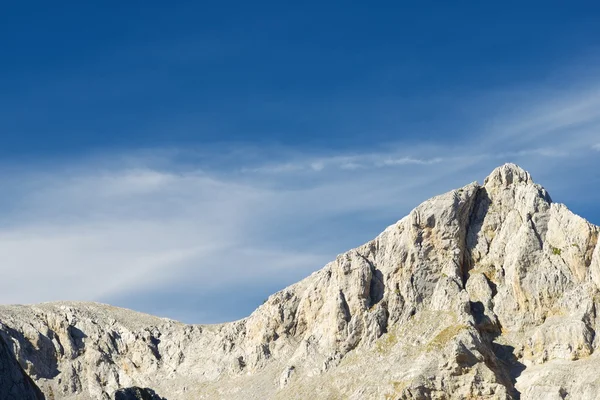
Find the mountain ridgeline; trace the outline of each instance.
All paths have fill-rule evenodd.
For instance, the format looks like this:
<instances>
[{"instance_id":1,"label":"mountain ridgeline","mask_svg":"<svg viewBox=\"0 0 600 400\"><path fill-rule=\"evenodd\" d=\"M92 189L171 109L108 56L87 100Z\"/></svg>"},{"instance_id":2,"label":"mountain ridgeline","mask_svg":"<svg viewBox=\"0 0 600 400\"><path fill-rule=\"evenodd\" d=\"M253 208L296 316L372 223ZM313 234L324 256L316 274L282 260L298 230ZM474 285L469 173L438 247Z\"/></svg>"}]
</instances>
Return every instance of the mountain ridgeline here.
<instances>
[{"instance_id":1,"label":"mountain ridgeline","mask_svg":"<svg viewBox=\"0 0 600 400\"><path fill-rule=\"evenodd\" d=\"M275 294L248 317L238 321L216 325L188 325L102 304L69 302L0 307L0 399L12 399L344 399L600 399L600 382L597 332L600 327L600 261L599 228L569 211L564 205L553 203L545 189L534 183L528 173L512 163L496 168L480 186L475 182L424 202L373 240L343 254L307 278Z\"/></svg>"}]
</instances>

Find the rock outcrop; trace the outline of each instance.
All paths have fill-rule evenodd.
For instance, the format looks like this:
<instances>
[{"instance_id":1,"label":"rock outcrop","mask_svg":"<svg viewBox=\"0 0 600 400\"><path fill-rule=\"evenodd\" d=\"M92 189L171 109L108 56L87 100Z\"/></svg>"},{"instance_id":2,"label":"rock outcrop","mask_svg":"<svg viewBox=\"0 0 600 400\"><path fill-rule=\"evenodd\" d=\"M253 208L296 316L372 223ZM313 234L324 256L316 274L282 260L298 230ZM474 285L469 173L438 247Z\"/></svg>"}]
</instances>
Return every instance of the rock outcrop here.
<instances>
[{"instance_id":1,"label":"rock outcrop","mask_svg":"<svg viewBox=\"0 0 600 400\"><path fill-rule=\"evenodd\" d=\"M275 399L338 398L359 399L600 399L598 341L600 294L600 261L599 228L570 212L564 205L553 203L545 189L534 183L527 172L509 163L494 170L482 185L475 183L428 200L370 242L341 255L316 273L273 295L247 318L221 325L187 325L105 305L90 303L50 303L31 306L0 306L0 338L8 344L2 354L12 378L3 373L0 381L23 382L23 390L37 386L46 399L112 399L123 393L169 399Z\"/></svg>"},{"instance_id":2,"label":"rock outcrop","mask_svg":"<svg viewBox=\"0 0 600 400\"><path fill-rule=\"evenodd\" d=\"M165 400L159 396L151 389L147 388L132 387L128 388L120 389L115 392L114 400Z\"/></svg>"},{"instance_id":3,"label":"rock outcrop","mask_svg":"<svg viewBox=\"0 0 600 400\"><path fill-rule=\"evenodd\" d=\"M24 372L12 353L7 346L4 339L0 338L0 399L7 400L41 400L45 398L37 387L32 381Z\"/></svg>"}]
</instances>

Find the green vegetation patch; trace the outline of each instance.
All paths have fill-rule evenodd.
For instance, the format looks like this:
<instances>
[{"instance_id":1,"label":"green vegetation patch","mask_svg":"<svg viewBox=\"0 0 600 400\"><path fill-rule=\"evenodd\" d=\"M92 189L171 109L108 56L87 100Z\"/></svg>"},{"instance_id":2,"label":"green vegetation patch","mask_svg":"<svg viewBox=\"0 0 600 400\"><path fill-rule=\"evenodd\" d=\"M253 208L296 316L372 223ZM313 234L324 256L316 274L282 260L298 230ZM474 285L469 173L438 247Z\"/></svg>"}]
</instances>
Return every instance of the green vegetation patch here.
<instances>
[{"instance_id":1,"label":"green vegetation patch","mask_svg":"<svg viewBox=\"0 0 600 400\"><path fill-rule=\"evenodd\" d=\"M442 348L453 338L459 333L463 330L468 329L468 326L460 324L458 325L453 325L449 326L444 329L435 337L429 342L427 346L427 350L430 351Z\"/></svg>"},{"instance_id":2,"label":"green vegetation patch","mask_svg":"<svg viewBox=\"0 0 600 400\"><path fill-rule=\"evenodd\" d=\"M384 355L389 353L390 349L398 343L398 338L396 334L392 332L388 332L379 338L376 343L376 351L380 354Z\"/></svg>"}]
</instances>

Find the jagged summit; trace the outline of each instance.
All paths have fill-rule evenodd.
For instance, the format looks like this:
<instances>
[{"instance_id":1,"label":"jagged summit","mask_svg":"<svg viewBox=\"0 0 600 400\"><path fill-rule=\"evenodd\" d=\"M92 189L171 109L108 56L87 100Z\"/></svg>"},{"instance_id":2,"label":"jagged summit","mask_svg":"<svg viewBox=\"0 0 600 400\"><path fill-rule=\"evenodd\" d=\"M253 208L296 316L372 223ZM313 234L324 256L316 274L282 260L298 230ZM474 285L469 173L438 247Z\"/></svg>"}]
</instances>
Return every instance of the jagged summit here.
<instances>
[{"instance_id":1,"label":"jagged summit","mask_svg":"<svg viewBox=\"0 0 600 400\"><path fill-rule=\"evenodd\" d=\"M512 163L507 163L494 169L484 181L484 186L492 185L495 186L507 186L516 183L533 184L533 181L529 173L517 165Z\"/></svg>"},{"instance_id":2,"label":"jagged summit","mask_svg":"<svg viewBox=\"0 0 600 400\"><path fill-rule=\"evenodd\" d=\"M557 398L600 399L600 379L594 371L599 367L597 331L600 327L600 261L599 228L572 213L564 206L552 203L545 189L533 182L529 174L512 163L496 168L481 186L474 183L427 200L373 240L343 254L307 278L275 294L246 319L216 326L187 325L98 304L50 304L0 307L0 335L7 345L4 365L22 369L48 398L70 399L107 399L126 388L147 388L166 399L304 399L308 398L387 399L546 399ZM23 383L23 374L13 373Z\"/></svg>"}]
</instances>

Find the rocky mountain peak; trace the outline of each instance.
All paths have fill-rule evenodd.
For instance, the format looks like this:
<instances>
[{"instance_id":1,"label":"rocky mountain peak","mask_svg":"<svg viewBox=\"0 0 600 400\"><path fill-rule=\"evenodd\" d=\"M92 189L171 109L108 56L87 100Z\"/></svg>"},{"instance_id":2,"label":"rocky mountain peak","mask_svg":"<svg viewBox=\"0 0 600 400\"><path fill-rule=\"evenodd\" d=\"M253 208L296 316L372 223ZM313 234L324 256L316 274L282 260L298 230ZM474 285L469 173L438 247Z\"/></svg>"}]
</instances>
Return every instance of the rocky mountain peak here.
<instances>
[{"instance_id":1,"label":"rocky mountain peak","mask_svg":"<svg viewBox=\"0 0 600 400\"><path fill-rule=\"evenodd\" d=\"M508 186L514 184L533 184L533 181L529 173L517 165L512 163L507 163L494 169L484 181L484 186L489 187Z\"/></svg>"},{"instance_id":2,"label":"rocky mountain peak","mask_svg":"<svg viewBox=\"0 0 600 400\"><path fill-rule=\"evenodd\" d=\"M10 366L24 391L18 398L28 399L42 392L47 398L76 399L109 399L125 394L148 395L166 399L270 398L279 399L334 398L361 399L436 399L459 398L498 399L600 399L600 378L595 372L600 366L598 331L600 327L600 261L599 228L570 212L565 206L552 203L545 189L533 182L528 172L511 163L495 169L481 186L474 183L427 200L374 239L343 254L307 278L276 293L247 318L221 325L189 325L95 303L51 303L29 306L0 306L0 337L6 344L0 364Z\"/></svg>"}]
</instances>

